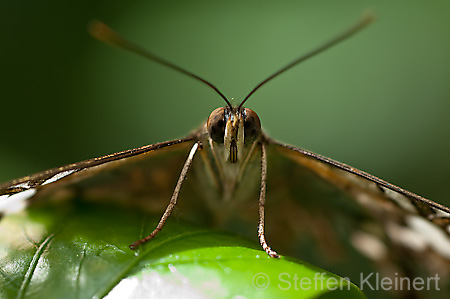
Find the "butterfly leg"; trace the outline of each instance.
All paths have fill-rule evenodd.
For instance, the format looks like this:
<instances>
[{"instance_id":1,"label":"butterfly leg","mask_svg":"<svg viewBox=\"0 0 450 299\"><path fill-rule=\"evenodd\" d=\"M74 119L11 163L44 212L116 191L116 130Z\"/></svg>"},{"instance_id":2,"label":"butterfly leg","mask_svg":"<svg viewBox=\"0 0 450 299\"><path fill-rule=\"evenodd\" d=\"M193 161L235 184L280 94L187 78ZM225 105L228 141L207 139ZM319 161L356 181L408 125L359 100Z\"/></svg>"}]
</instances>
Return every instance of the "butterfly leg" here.
<instances>
[{"instance_id":1,"label":"butterfly leg","mask_svg":"<svg viewBox=\"0 0 450 299\"><path fill-rule=\"evenodd\" d=\"M185 163L183 167L175 188L169 203L156 228L147 236L131 244L129 247L134 250L138 246L146 242L155 237L158 232L162 229L166 221L171 214L177 202L177 201L181 187L186 177L192 163L194 156L197 151L199 146L199 142L196 142L193 146Z\"/></svg>"},{"instance_id":2,"label":"butterfly leg","mask_svg":"<svg viewBox=\"0 0 450 299\"><path fill-rule=\"evenodd\" d=\"M267 163L266 148L264 143L261 143L261 181L259 201L259 213L258 234L259 240L262 247L270 257L279 258L279 255L273 250L271 248L268 244L265 238L264 228L265 208L266 185L267 173Z\"/></svg>"}]
</instances>

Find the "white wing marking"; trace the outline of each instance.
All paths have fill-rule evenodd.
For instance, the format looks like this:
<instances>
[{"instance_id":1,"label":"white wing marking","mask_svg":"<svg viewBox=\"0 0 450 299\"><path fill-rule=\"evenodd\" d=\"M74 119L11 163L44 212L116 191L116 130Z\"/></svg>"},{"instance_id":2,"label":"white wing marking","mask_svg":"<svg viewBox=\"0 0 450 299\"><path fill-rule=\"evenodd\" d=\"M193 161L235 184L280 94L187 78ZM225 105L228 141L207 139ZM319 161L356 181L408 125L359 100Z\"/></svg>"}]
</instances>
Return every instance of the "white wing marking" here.
<instances>
[{"instance_id":1,"label":"white wing marking","mask_svg":"<svg viewBox=\"0 0 450 299\"><path fill-rule=\"evenodd\" d=\"M27 189L31 188L31 186L30 181L22 183L12 186L11 188L14 189Z\"/></svg>"},{"instance_id":2,"label":"white wing marking","mask_svg":"<svg viewBox=\"0 0 450 299\"><path fill-rule=\"evenodd\" d=\"M78 169L71 169L73 170L64 171L60 173L58 173L53 176L45 181L41 184L42 186L47 184L55 182L71 174L77 170Z\"/></svg>"},{"instance_id":3,"label":"white wing marking","mask_svg":"<svg viewBox=\"0 0 450 299\"><path fill-rule=\"evenodd\" d=\"M359 251L370 259L375 260L381 260L385 258L388 254L388 250L385 244L377 237L362 231L357 231L352 234L351 241L352 243Z\"/></svg>"},{"instance_id":4,"label":"white wing marking","mask_svg":"<svg viewBox=\"0 0 450 299\"><path fill-rule=\"evenodd\" d=\"M417 213L417 210L411 202L407 197L399 193L385 187L381 186L380 187L385 193L387 197L388 197L398 204L401 207L407 211L408 211L412 213Z\"/></svg>"},{"instance_id":5,"label":"white wing marking","mask_svg":"<svg viewBox=\"0 0 450 299\"><path fill-rule=\"evenodd\" d=\"M414 215L410 215L405 219L408 225L416 232L421 235L424 240L428 246L432 248L437 252L449 259L450 259L450 240L446 234L436 226L430 222L423 218Z\"/></svg>"},{"instance_id":6,"label":"white wing marking","mask_svg":"<svg viewBox=\"0 0 450 299\"><path fill-rule=\"evenodd\" d=\"M20 211L20 210L24 209L27 205L27 204L26 200L30 198L36 193L36 189L30 189L11 195L4 195L0 196L0 212L3 214L9 214Z\"/></svg>"}]
</instances>

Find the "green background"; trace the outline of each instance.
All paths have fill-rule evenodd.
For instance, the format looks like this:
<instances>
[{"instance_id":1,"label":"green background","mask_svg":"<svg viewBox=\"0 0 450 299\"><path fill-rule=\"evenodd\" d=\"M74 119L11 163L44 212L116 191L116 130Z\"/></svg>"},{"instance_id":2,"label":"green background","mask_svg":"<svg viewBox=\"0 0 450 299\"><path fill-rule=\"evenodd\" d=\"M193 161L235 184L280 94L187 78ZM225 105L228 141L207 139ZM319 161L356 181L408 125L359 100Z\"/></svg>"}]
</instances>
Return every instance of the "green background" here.
<instances>
[{"instance_id":1,"label":"green background","mask_svg":"<svg viewBox=\"0 0 450 299\"><path fill-rule=\"evenodd\" d=\"M299 55L315 47L354 23L366 8L372 7L380 17L373 25L356 36L274 80L255 94L246 106L258 112L264 128L272 137L325 155L362 169L438 202L449 204L448 186L450 109L450 1L390 0L368 1L354 0L298 1L9 1L0 8L1 57L0 182L49 168L125 149L184 136L206 119L212 110L222 104L220 97L200 83L135 55L106 46L88 36L86 26L91 19L100 19L133 41L213 82L229 97L241 99L260 81Z\"/></svg>"}]
</instances>

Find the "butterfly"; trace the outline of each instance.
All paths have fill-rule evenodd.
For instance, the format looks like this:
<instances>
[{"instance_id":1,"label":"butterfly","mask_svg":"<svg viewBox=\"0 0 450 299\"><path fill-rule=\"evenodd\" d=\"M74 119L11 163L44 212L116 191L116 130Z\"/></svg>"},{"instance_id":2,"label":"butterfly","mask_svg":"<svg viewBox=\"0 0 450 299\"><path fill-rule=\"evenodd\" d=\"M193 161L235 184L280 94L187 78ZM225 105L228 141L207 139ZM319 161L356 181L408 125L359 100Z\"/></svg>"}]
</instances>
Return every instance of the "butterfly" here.
<instances>
[{"instance_id":1,"label":"butterfly","mask_svg":"<svg viewBox=\"0 0 450 299\"><path fill-rule=\"evenodd\" d=\"M344 40L372 22L374 16L368 15L355 25L332 40L293 61L258 84L238 105L234 106L216 86L204 79L151 53L124 39L100 22L94 22L90 28L92 35L100 40L129 50L198 80L215 90L227 106L215 109L204 124L185 138L144 146L55 168L0 185L0 210L2 214L12 213L24 206L41 198L63 196L68 190L92 197L118 198L130 197L144 201L149 194L169 201L157 226L149 235L131 244L130 248L135 249L154 238L159 233L185 193L203 194L203 204L196 204L191 214L199 214L198 210L206 210L214 215L214 223L221 227L233 229L241 226L243 234L252 235L254 225L262 248L270 257L277 258L280 253L303 257L307 256L321 265L332 269L344 259L357 263L364 259L383 269L393 269L411 276L434 272L446 277L450 264L450 209L442 205L401 188L372 175L345 164L301 148L281 143L265 134L261 127L261 122L256 112L243 106L261 86L294 66ZM169 176L168 181L174 181L175 186L171 195L167 198L167 187L161 179L162 174ZM174 176L172 169L179 169L178 177ZM184 202L183 213L189 209ZM154 210L161 211L159 204Z\"/></svg>"}]
</instances>

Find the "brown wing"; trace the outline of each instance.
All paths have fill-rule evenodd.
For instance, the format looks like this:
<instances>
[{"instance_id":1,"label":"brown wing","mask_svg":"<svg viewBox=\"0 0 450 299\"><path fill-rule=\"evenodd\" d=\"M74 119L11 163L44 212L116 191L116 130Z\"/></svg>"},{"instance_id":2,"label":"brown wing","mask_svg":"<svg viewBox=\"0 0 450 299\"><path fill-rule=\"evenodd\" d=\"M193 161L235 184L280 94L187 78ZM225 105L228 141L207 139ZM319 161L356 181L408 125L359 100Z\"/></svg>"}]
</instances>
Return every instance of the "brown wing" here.
<instances>
[{"instance_id":1,"label":"brown wing","mask_svg":"<svg viewBox=\"0 0 450 299\"><path fill-rule=\"evenodd\" d=\"M361 273L377 272L382 276L394 277L424 278L439 275L439 286L443 288L450 273L450 235L448 230L450 210L446 207L389 183L376 177L347 165L302 149L268 140L268 180L266 202L266 237L274 249L283 254L281 248L288 253L343 276L350 277L355 284L362 281ZM430 293L422 293L427 297Z\"/></svg>"},{"instance_id":2,"label":"brown wing","mask_svg":"<svg viewBox=\"0 0 450 299\"><path fill-rule=\"evenodd\" d=\"M75 194L95 198L130 198L136 195L137 201L149 193L162 193L170 199L170 193L177 178L182 165L193 142L194 137L189 137L184 139L180 139L136 148L55 168L0 185L0 213L8 213L10 209L17 209L11 206L15 201L22 202L29 199L35 199L43 197L60 198Z\"/></svg>"}]
</instances>

